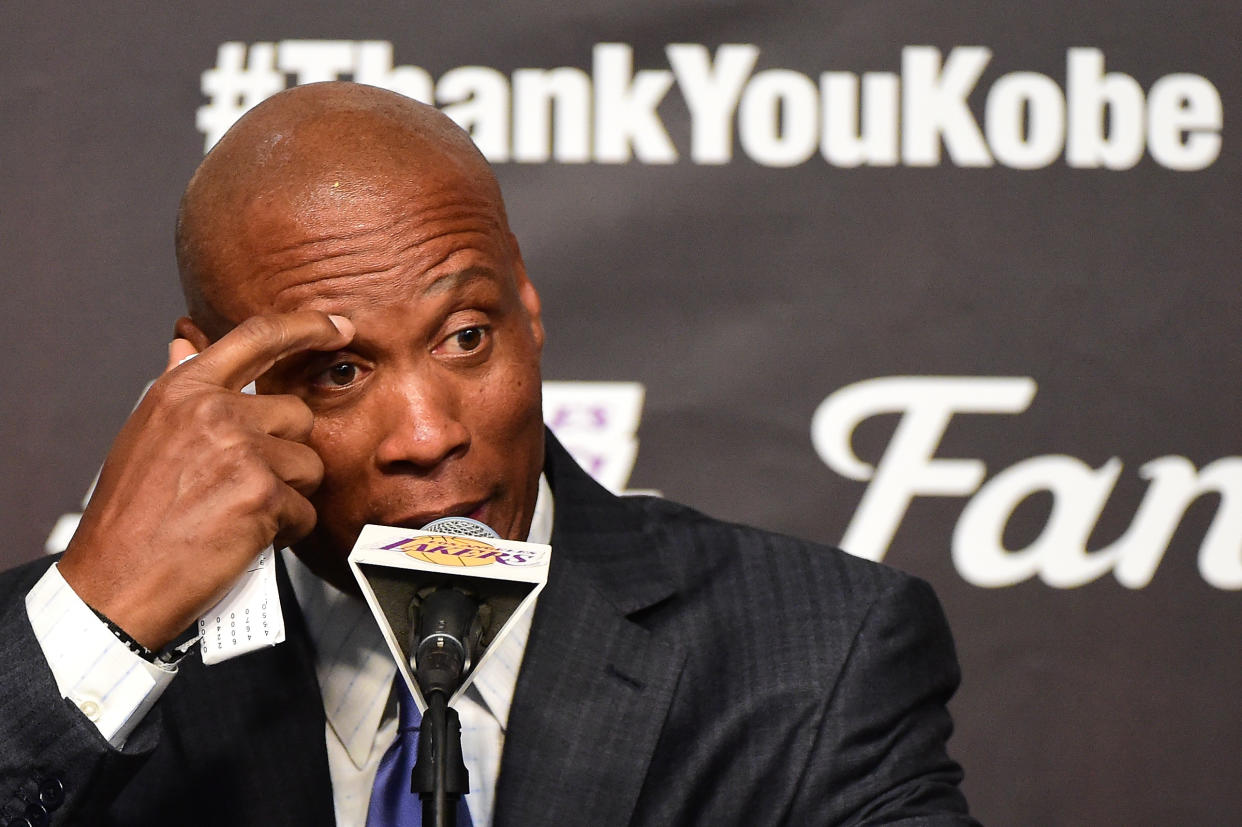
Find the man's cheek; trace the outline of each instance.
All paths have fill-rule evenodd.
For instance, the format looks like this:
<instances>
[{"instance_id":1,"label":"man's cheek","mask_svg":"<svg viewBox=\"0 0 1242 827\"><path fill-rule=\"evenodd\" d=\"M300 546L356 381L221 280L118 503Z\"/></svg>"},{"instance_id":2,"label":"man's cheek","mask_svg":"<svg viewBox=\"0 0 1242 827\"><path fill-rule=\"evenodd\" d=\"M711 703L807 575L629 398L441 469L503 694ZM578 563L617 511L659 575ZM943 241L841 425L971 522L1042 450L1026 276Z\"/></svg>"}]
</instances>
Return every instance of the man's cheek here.
<instances>
[{"instance_id":1,"label":"man's cheek","mask_svg":"<svg viewBox=\"0 0 1242 827\"><path fill-rule=\"evenodd\" d=\"M319 433L318 428L309 445L319 456L323 464L323 476L319 486L309 499L317 510L320 524L330 529L331 536L340 537L348 522L357 519L361 513L368 495L366 475L367 462L362 447L354 442L339 439L332 435Z\"/></svg>"},{"instance_id":2,"label":"man's cheek","mask_svg":"<svg viewBox=\"0 0 1242 827\"><path fill-rule=\"evenodd\" d=\"M318 455L323 464L325 482L352 479L361 469L365 468L372 448L364 428L351 428L347 422L317 416L312 433L307 443Z\"/></svg>"}]
</instances>

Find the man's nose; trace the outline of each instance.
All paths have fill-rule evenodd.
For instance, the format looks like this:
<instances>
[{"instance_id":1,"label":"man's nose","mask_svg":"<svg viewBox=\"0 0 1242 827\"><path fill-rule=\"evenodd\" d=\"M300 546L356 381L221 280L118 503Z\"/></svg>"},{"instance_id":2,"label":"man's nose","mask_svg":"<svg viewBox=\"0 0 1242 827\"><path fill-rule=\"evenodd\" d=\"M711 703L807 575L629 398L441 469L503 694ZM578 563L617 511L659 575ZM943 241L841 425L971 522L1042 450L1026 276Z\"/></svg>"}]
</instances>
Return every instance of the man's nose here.
<instances>
[{"instance_id":1,"label":"man's nose","mask_svg":"<svg viewBox=\"0 0 1242 827\"><path fill-rule=\"evenodd\" d=\"M421 470L430 470L451 457L465 452L470 443L470 432L464 421L461 400L448 385L410 380L393 383L384 389L381 399L385 432L376 449L376 458L382 470L399 470L402 465L415 467Z\"/></svg>"}]
</instances>

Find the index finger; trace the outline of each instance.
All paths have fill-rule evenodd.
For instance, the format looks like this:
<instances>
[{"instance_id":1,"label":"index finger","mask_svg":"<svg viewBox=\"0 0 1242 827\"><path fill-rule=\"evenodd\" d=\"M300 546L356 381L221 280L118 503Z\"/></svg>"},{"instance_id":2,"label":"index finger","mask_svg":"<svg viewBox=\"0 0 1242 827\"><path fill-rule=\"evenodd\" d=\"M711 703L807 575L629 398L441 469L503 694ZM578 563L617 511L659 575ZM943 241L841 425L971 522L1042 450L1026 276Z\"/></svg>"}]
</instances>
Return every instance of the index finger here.
<instances>
[{"instance_id":1,"label":"index finger","mask_svg":"<svg viewBox=\"0 0 1242 827\"><path fill-rule=\"evenodd\" d=\"M346 317L315 311L299 311L291 313L255 316L248 318L207 348L182 368L183 374L199 380L237 391L267 372L276 362L294 354L309 350L331 351L342 348L353 339L355 327Z\"/></svg>"}]
</instances>

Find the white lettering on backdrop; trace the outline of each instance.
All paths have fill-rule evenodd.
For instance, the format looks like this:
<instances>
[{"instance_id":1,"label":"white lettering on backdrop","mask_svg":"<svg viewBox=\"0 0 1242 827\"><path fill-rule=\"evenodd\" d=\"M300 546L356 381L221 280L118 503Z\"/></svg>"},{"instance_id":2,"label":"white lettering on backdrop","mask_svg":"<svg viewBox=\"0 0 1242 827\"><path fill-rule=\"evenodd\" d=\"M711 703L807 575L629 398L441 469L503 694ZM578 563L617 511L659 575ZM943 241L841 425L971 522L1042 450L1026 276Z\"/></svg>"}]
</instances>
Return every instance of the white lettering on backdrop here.
<instances>
[{"instance_id":1,"label":"white lettering on backdrop","mask_svg":"<svg viewBox=\"0 0 1242 827\"><path fill-rule=\"evenodd\" d=\"M865 380L839 389L822 402L812 418L811 438L818 455L832 470L848 478L869 483L842 541L843 549L873 560L882 560L912 500L917 496L969 497L954 530L951 545L953 563L964 580L981 587L1007 587L1035 577L1056 588L1083 586L1110 571L1123 586L1137 590L1149 584L1188 506L1203 494L1218 494L1221 500L1199 550L1198 568L1205 581L1219 589L1242 590L1242 457L1224 457L1198 469L1184 456L1164 456L1142 464L1138 474L1149 483L1133 519L1121 537L1104 548L1088 550L1088 540L1124 467L1116 456L1097 468L1069 455L1034 456L1019 462L985 480L987 469L980 459L943 459L934 455L954 414L1019 414L1027 409L1036 392L1036 383L1028 377L972 377L898 376ZM1045 492L1052 494L1052 510L1039 535L1023 549L1007 549L1002 541L1005 528L1016 507L1031 495ZM856 427L871 416L895 413L901 416L880 460L873 465L857 457L851 441Z\"/></svg>"},{"instance_id":2,"label":"white lettering on backdrop","mask_svg":"<svg viewBox=\"0 0 1242 827\"><path fill-rule=\"evenodd\" d=\"M912 45L901 48L899 72L822 71L816 76L784 68L756 69L761 49L753 44L722 44L713 53L705 44L666 44L667 68L634 69L634 49L626 43L596 43L590 51L590 67L520 68L507 75L489 66L458 66L435 78L421 66L393 65L393 44L387 41L288 40L248 44L232 41L219 45L216 66L202 73L201 89L208 102L197 110L197 124L208 150L242 113L288 85L346 78L386 88L438 106L468 131L491 162L669 164L682 156L658 109L673 90L681 96L690 114L689 160L702 165L729 164L735 159L734 133L745 157L765 167L786 167L806 163L818 153L831 166L930 167L942 164L942 146L952 164L963 167L1043 168L1063 157L1070 168L1132 169L1147 153L1159 166L1178 171L1201 170L1220 156L1223 109L1219 89L1200 74L1173 73L1157 78L1146 91L1131 74L1106 70L1104 52L1091 46L1067 49L1063 85L1048 75L1026 71L1006 72L983 89L978 88L994 52L985 46L955 46L946 53L933 46ZM970 104L977 91L982 97L982 126Z\"/></svg>"}]
</instances>

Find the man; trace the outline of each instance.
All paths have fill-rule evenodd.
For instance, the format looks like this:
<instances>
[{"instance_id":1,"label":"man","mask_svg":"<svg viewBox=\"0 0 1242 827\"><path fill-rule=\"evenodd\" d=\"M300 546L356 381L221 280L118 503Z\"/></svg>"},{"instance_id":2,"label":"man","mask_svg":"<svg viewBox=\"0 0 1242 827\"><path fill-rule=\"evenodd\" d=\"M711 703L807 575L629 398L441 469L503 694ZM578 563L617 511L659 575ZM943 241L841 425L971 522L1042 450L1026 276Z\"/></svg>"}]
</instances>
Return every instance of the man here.
<instances>
[{"instance_id":1,"label":"man","mask_svg":"<svg viewBox=\"0 0 1242 827\"><path fill-rule=\"evenodd\" d=\"M513 679L474 701L481 733L469 804L476 824L968 824L957 768L943 750L952 727L945 706L959 679L951 641L937 602L924 583L841 553L714 520L657 499L619 500L596 487L542 428L539 359L544 337L538 295L528 278L493 175L467 136L436 111L394 94L354 84L321 84L283 92L246 114L209 154L185 190L176 249L189 314L177 321L168 367L120 432L74 539L56 567L42 561L0 579L0 655L9 666L0 713L0 814L49 811L53 823L329 824L362 822L377 764L395 731L390 665L375 666L374 628L368 627L344 558L366 522L415 527L442 515L473 516L513 540L550 532L554 560ZM173 668L155 657L223 595L257 553L269 544L293 546L281 578L290 641L210 668L190 656ZM120 660L114 689L85 689L105 657L61 652L50 605L89 615L80 629ZM344 692L359 681L384 691ZM259 396L238 393L256 379Z\"/></svg>"}]
</instances>

